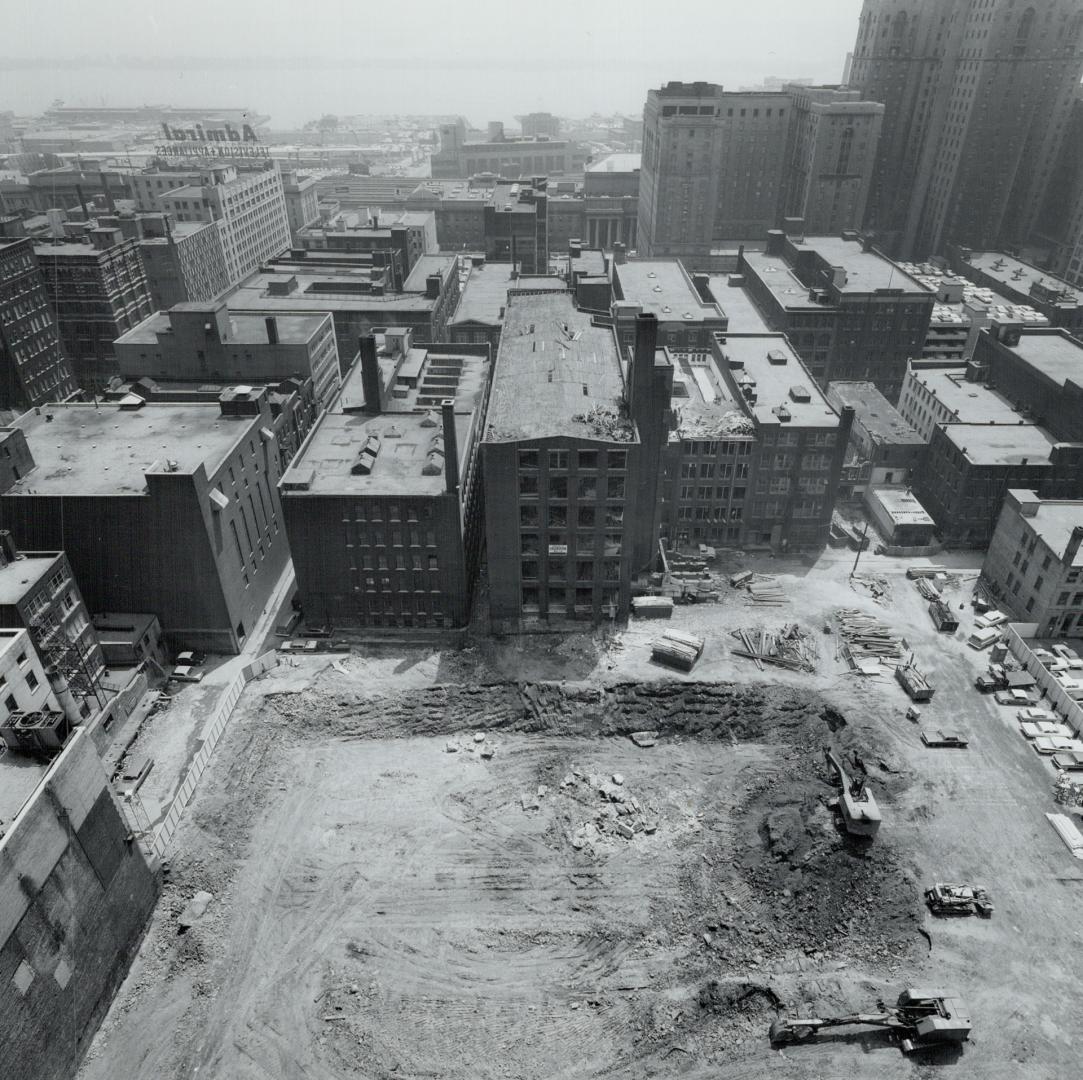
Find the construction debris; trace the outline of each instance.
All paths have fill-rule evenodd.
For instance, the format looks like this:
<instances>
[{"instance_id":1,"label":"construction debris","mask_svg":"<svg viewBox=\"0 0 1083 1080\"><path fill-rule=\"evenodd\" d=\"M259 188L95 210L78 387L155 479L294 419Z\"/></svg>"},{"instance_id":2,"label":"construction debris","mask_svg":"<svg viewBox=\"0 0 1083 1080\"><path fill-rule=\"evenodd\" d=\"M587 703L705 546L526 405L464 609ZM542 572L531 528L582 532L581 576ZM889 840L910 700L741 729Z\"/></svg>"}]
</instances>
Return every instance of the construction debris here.
<instances>
[{"instance_id":1,"label":"construction debris","mask_svg":"<svg viewBox=\"0 0 1083 1080\"><path fill-rule=\"evenodd\" d=\"M872 575L852 574L850 578L850 585L855 591L864 590L878 603L885 604L891 599L891 585L885 578Z\"/></svg>"},{"instance_id":2,"label":"construction debris","mask_svg":"<svg viewBox=\"0 0 1083 1080\"><path fill-rule=\"evenodd\" d=\"M591 849L605 837L618 837L628 840L640 833L651 834L657 830L657 814L653 807L645 807L625 786L624 777L617 773L608 777L574 768L560 783L560 792L581 804L599 801L599 805L591 820L579 824L572 831L568 840L576 850Z\"/></svg>"},{"instance_id":3,"label":"construction debris","mask_svg":"<svg viewBox=\"0 0 1083 1080\"><path fill-rule=\"evenodd\" d=\"M1067 774L1061 773L1055 780L1053 786L1053 793L1054 801L1061 805L1072 807L1083 807L1083 783L1073 781Z\"/></svg>"},{"instance_id":4,"label":"construction debris","mask_svg":"<svg viewBox=\"0 0 1083 1080\"><path fill-rule=\"evenodd\" d=\"M654 747L657 743L658 735L658 731L637 731L630 734L630 738L636 746L643 748L649 748Z\"/></svg>"},{"instance_id":5,"label":"construction debris","mask_svg":"<svg viewBox=\"0 0 1083 1080\"><path fill-rule=\"evenodd\" d=\"M743 644L743 649L732 649L733 654L754 660L761 671L765 662L791 670L813 672L815 668L816 651L813 639L796 623L782 625L776 632L760 628L738 628L730 633Z\"/></svg>"},{"instance_id":6,"label":"construction debris","mask_svg":"<svg viewBox=\"0 0 1083 1080\"><path fill-rule=\"evenodd\" d=\"M595 436L606 438L612 441L632 441L635 436L635 429L627 415L620 411L597 404L586 413L572 415L571 420L587 425Z\"/></svg>"}]
</instances>

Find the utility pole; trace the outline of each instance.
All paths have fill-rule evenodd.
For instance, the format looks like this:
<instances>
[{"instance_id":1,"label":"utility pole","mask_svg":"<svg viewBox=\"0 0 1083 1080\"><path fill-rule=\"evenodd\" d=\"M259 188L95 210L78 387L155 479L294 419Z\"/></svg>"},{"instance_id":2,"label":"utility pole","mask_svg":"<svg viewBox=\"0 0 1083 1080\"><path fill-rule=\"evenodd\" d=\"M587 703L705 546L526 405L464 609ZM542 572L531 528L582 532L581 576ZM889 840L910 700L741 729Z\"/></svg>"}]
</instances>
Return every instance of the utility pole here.
<instances>
[{"instance_id":1,"label":"utility pole","mask_svg":"<svg viewBox=\"0 0 1083 1080\"><path fill-rule=\"evenodd\" d=\"M856 573L861 554L866 545L868 529L868 521L865 521L864 530L858 548L853 567L849 576L852 581Z\"/></svg>"}]
</instances>

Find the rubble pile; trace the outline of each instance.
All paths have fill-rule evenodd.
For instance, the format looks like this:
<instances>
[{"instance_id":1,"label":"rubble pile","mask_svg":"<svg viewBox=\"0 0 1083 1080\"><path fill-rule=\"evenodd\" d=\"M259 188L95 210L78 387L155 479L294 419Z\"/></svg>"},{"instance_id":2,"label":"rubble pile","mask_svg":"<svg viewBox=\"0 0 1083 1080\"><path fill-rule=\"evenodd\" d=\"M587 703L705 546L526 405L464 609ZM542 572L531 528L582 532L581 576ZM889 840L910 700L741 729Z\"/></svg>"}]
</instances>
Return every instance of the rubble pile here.
<instances>
[{"instance_id":1,"label":"rubble pile","mask_svg":"<svg viewBox=\"0 0 1083 1080\"><path fill-rule=\"evenodd\" d=\"M561 781L559 791L582 805L594 810L592 817L572 828L569 840L572 847L590 853L604 837L613 837L630 840L639 833L652 834L657 830L658 816L653 807L644 804L624 786L624 778L619 774L603 775L574 768Z\"/></svg>"},{"instance_id":2,"label":"rubble pile","mask_svg":"<svg viewBox=\"0 0 1083 1080\"><path fill-rule=\"evenodd\" d=\"M1061 805L1072 807L1083 807L1083 782L1074 781L1065 773L1060 773L1054 781L1053 786L1053 795L1055 802Z\"/></svg>"}]
</instances>

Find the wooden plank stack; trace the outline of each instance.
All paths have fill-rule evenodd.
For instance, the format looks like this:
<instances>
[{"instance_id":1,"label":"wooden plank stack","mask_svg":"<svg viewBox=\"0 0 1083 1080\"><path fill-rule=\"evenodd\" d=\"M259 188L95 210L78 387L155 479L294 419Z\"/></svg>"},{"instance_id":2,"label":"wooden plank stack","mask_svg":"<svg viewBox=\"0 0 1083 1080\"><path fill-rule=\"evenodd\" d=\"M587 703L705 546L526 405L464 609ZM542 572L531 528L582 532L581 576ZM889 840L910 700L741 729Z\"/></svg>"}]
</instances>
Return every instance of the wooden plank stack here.
<instances>
[{"instance_id":1,"label":"wooden plank stack","mask_svg":"<svg viewBox=\"0 0 1083 1080\"><path fill-rule=\"evenodd\" d=\"M786 624L774 632L761 628L739 628L730 633L742 644L743 649L733 649L732 654L753 660L762 672L764 662L796 671L815 671L815 652L807 636L797 624Z\"/></svg>"},{"instance_id":2,"label":"wooden plank stack","mask_svg":"<svg viewBox=\"0 0 1083 1080\"><path fill-rule=\"evenodd\" d=\"M863 660L899 659L904 655L901 639L893 634L890 628L873 617L857 609L838 609L835 614L840 634L846 644L845 655L854 667L861 669Z\"/></svg>"}]
</instances>

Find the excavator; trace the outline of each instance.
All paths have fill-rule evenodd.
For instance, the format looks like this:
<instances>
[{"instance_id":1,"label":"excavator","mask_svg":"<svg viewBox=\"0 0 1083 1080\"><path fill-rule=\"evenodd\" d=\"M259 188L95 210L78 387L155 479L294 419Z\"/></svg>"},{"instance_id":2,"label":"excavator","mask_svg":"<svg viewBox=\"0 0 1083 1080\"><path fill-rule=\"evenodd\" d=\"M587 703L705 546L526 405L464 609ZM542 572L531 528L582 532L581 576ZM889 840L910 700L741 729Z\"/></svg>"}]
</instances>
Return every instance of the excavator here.
<instances>
[{"instance_id":1,"label":"excavator","mask_svg":"<svg viewBox=\"0 0 1083 1080\"><path fill-rule=\"evenodd\" d=\"M838 803L846 831L853 836L871 838L877 834L882 820L881 813L874 797L867 787L865 774L862 768L860 775L851 780L842 763L830 747L825 747L824 752L827 762L836 772L841 792Z\"/></svg>"},{"instance_id":2,"label":"excavator","mask_svg":"<svg viewBox=\"0 0 1083 1080\"><path fill-rule=\"evenodd\" d=\"M879 1012L824 1018L802 1018L780 1017L771 1024L770 1038L773 1045L784 1045L811 1039L823 1028L857 1025L873 1026L888 1029L901 1036L900 1047L906 1054L925 1048L965 1042L970 1038L971 1022L964 1005L959 999L939 991L908 989L901 993L894 1008L878 1003Z\"/></svg>"}]
</instances>

